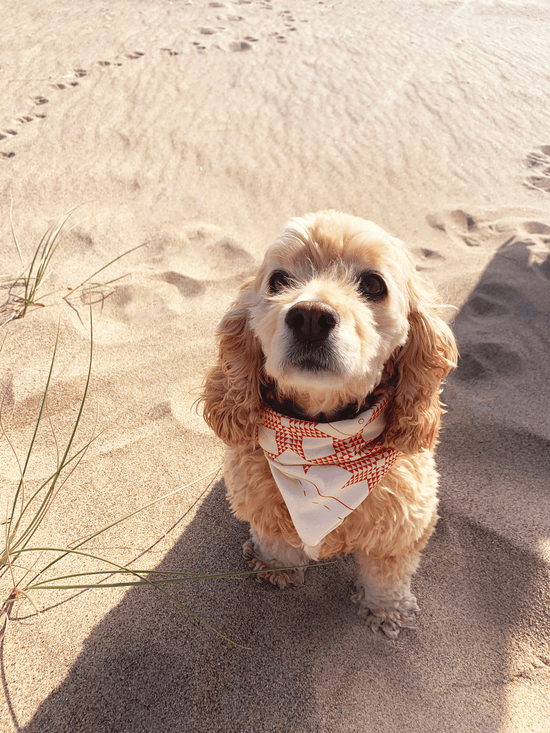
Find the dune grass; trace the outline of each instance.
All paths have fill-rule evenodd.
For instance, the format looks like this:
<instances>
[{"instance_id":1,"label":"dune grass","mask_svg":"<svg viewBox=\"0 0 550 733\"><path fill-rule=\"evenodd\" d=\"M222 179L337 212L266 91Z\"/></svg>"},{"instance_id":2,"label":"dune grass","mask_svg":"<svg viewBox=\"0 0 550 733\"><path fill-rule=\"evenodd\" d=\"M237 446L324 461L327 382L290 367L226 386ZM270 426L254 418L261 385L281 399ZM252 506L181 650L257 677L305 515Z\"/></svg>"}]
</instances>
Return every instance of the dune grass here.
<instances>
[{"instance_id":1,"label":"dune grass","mask_svg":"<svg viewBox=\"0 0 550 733\"><path fill-rule=\"evenodd\" d=\"M39 590L81 590L138 585L154 587L202 623L211 628L202 618L163 588L163 584L210 578L221 578L242 573L211 575L202 573L170 572L125 567L109 559L85 550L84 546L93 539L150 507L218 472L219 468L194 482L181 487L137 509L82 539L65 547L34 545L32 541L52 507L55 499L85 455L94 438L88 440L78 448L73 447L82 416L90 385L93 351L93 326L90 322L91 331L89 364L85 384L75 420L67 442L60 455L56 470L31 492L26 492L26 476L40 426L44 419L48 393L51 383L59 339L59 328L38 415L24 461L19 462L20 478L11 498L0 548L0 580L8 580L8 592L0 601L2 618L0 633L5 633L12 605L23 599L29 601L37 613L41 613L33 596ZM52 569L68 555L94 560L100 565L98 570L59 575L52 574ZM0 417L0 426L3 437L10 441ZM50 558L41 562L44 555ZM94 577L99 579L91 582Z\"/></svg>"},{"instance_id":2,"label":"dune grass","mask_svg":"<svg viewBox=\"0 0 550 733\"><path fill-rule=\"evenodd\" d=\"M36 304L39 290L48 276L50 263L58 246L60 233L64 225L74 209L72 209L60 222L48 228L36 248L30 264L23 271L22 275L14 281L13 287L22 286L23 290L23 295L13 294L13 299L19 307L14 310L14 319L24 317L29 307ZM22 266L23 258L20 246L16 235L10 209L10 224L13 238Z\"/></svg>"},{"instance_id":3,"label":"dune grass","mask_svg":"<svg viewBox=\"0 0 550 733\"><path fill-rule=\"evenodd\" d=\"M5 522L0 522L0 640L4 636L15 604L27 600L37 614L41 614L35 595L47 590L87 591L93 589L117 588L136 585L154 588L178 606L231 644L236 643L215 629L164 587L171 584L208 579L212 580L266 574L266 570L241 571L217 574L182 571L164 571L128 567L86 549L86 545L94 539L149 508L219 473L221 467L138 508L85 537L61 547L33 542L49 513L56 511L55 501L60 491L64 489L95 439L97 434L76 448L77 437L90 387L93 358L93 329L92 306L96 301L89 297L90 351L85 384L67 442L61 449L54 434L56 449L56 469L37 486L28 487L27 476L41 426L46 419L48 395L51 386L60 335L59 326L39 409L24 459L20 460L10 439L3 415L4 396L0 394L0 438L7 441L18 465L20 476L10 496ZM62 229L74 208L62 220L48 229L36 249L30 264L21 276L13 281L12 288L17 284L23 294L14 296L7 302L12 308L8 321L24 317L30 307L41 305L38 301L38 291L47 279L50 265L58 246ZM66 557L96 563L98 569L59 574L57 567ZM90 289L115 282L94 283L93 278L123 256L139 248L135 247L109 262L63 296L66 301L85 286ZM12 225L14 241L22 261L20 246ZM196 500L200 500L207 490L208 485ZM297 569L290 567L278 570Z\"/></svg>"},{"instance_id":4,"label":"dune grass","mask_svg":"<svg viewBox=\"0 0 550 733\"><path fill-rule=\"evenodd\" d=\"M4 287L8 289L7 301L0 305L0 327L12 320L23 318L31 307L45 307L44 300L57 291L43 293L43 286L51 272L51 264L60 243L61 233L66 223L78 206L74 206L62 218L47 229L35 249L29 264L25 265L23 254L13 223L12 213L10 208L10 224L13 241L23 268L21 274L15 277L3 277ZM119 260L147 244L143 243L126 251L108 262L76 286L67 287L67 292L61 296L62 300L80 315L74 304L74 295L87 295L86 304L102 301L107 297L106 288L126 276L124 275L110 280L97 282L93 279L98 275Z\"/></svg>"},{"instance_id":5,"label":"dune grass","mask_svg":"<svg viewBox=\"0 0 550 733\"><path fill-rule=\"evenodd\" d=\"M153 587L183 610L231 644L237 644L221 633L166 589L166 585L207 579L216 580L266 573L266 570L242 571L216 574L184 571L163 571L128 567L86 549L86 545L92 540L149 508L219 473L221 467L142 506L75 542L69 542L65 548L39 543L34 545L33 540L49 512L56 511L54 504L59 492L64 488L97 436L93 436L77 448L75 444L90 386L93 357L93 325L90 306L90 353L85 383L71 431L64 447L60 449L56 442L58 453L56 469L36 488L28 491L26 478L39 430L47 411L47 396L51 385L59 339L59 327L39 410L24 460L20 461L12 444L2 418L2 400L0 396L0 437L7 440L19 466L20 477L12 493L0 543L0 582L4 589L4 596L0 598L0 638L5 634L14 604L27 599L37 614L41 613L35 598L37 593L48 590L76 590L80 592L93 589L117 588L135 585ZM55 575L55 567L67 556L97 563L98 569ZM208 485L196 501L206 493ZM297 569L290 567L279 570Z\"/></svg>"}]
</instances>

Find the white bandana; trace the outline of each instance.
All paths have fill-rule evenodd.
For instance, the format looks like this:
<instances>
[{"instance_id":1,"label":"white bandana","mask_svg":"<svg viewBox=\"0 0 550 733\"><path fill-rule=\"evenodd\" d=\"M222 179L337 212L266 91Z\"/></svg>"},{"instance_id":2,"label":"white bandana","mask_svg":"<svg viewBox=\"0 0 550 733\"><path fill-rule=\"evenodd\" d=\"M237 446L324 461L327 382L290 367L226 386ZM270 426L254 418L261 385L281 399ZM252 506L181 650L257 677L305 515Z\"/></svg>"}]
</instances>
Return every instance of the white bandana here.
<instances>
[{"instance_id":1,"label":"white bandana","mask_svg":"<svg viewBox=\"0 0 550 733\"><path fill-rule=\"evenodd\" d=\"M297 532L305 545L315 546L328 534L342 523L343 519L361 503L389 470L400 453L394 449L382 447L373 441L382 433L385 424L384 410L388 401L387 397L354 418L328 423L317 423L286 417L268 407L264 409L263 424L257 427L257 440L264 451L276 483L288 509Z\"/></svg>"}]
</instances>

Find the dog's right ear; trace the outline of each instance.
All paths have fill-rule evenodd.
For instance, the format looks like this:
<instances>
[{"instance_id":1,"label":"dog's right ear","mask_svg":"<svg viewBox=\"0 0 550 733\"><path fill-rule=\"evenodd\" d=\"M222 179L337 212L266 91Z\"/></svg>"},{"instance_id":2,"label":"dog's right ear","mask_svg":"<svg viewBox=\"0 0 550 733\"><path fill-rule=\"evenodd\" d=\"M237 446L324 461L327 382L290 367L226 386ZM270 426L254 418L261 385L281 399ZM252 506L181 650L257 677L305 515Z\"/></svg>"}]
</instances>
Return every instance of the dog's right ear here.
<instances>
[{"instance_id":1,"label":"dog's right ear","mask_svg":"<svg viewBox=\"0 0 550 733\"><path fill-rule=\"evenodd\" d=\"M249 310L256 295L253 288L254 277L242 286L238 298L224 316L218 328L219 348L218 362L208 372L205 379L202 398L204 419L224 443L235 446L253 441L255 428L261 413L260 378L263 361L263 355L258 341L249 325Z\"/></svg>"}]
</instances>

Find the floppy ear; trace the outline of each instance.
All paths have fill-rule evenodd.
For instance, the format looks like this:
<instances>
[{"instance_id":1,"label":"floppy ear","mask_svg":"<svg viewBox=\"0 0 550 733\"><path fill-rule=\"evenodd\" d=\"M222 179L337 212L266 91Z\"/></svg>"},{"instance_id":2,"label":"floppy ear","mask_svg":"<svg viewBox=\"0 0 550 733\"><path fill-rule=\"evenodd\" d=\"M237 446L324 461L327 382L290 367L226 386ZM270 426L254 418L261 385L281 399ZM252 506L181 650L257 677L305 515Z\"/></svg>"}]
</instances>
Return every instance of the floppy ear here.
<instances>
[{"instance_id":1,"label":"floppy ear","mask_svg":"<svg viewBox=\"0 0 550 733\"><path fill-rule=\"evenodd\" d=\"M237 299L223 318L218 328L219 348L218 362L209 371L205 379L202 398L204 419L224 443L234 446L250 442L254 437L254 430L261 412L260 379L263 361L263 356L259 343L249 326L249 308L253 297L252 280L243 285Z\"/></svg>"},{"instance_id":2,"label":"floppy ear","mask_svg":"<svg viewBox=\"0 0 550 733\"><path fill-rule=\"evenodd\" d=\"M423 448L433 448L436 443L442 409L439 397L441 380L456 366L458 355L455 338L451 330L438 313L442 310L441 301L435 291L414 272L408 287L410 311L409 316L409 334L405 345L398 350L386 366L386 373L396 385L394 393L386 412L385 443L405 453L414 453Z\"/></svg>"}]
</instances>

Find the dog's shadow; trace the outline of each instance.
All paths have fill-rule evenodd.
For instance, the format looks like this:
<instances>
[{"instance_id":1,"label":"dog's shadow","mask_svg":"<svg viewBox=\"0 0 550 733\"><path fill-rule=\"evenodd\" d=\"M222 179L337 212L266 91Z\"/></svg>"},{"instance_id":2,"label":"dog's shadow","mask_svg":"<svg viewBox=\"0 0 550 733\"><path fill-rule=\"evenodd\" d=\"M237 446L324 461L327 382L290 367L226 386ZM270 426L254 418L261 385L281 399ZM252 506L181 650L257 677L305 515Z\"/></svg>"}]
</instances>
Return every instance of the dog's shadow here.
<instances>
[{"instance_id":1,"label":"dog's shadow","mask_svg":"<svg viewBox=\"0 0 550 733\"><path fill-rule=\"evenodd\" d=\"M125 733L163 731L345 731L440 730L444 720L448 731L499 730L506 716L508 685L537 673L525 660L542 658L544 608L541 590L548 581L548 569L533 548L514 540L513 522L528 521L519 502L514 503L516 474L522 476L521 492L529 491L530 501L544 500L536 477L550 470L548 444L541 438L485 423L482 415L465 425L459 406L461 392L483 377L474 360L490 352L473 348L467 379L451 384L451 411L438 455L442 482L441 519L412 584L422 610L416 631L404 631L395 643L362 624L351 601L355 568L351 558L308 570L303 588L281 590L248 577L228 580L205 580L175 587L171 592L220 632L239 644L235 647L155 591L133 588L91 633L64 682L42 703L24 733L93 731ZM159 569L190 569L214 573L242 569L241 547L249 532L229 514L222 481L217 483ZM474 332L460 315L456 326L463 339ZM478 298L490 279L490 267L470 300ZM518 640L523 653L510 656L511 639ZM506 261L497 261L499 282L507 272ZM530 631L531 618L539 624Z\"/></svg>"},{"instance_id":2,"label":"dog's shadow","mask_svg":"<svg viewBox=\"0 0 550 733\"><path fill-rule=\"evenodd\" d=\"M316 661L329 640L336 639L345 629L360 627L349 598L353 587L354 562L342 559L308 571L305 586L284 591L249 576L227 579L209 579L171 587L169 591L213 628L205 626L153 589L132 589L88 637L79 656L64 682L46 699L24 731L138 731L178 730L194 731L286 729L315 730L316 691L311 682ZM249 530L230 515L225 498L223 479L214 486L178 542L157 569L162 570L188 568L207 573L248 570L240 552Z\"/></svg>"},{"instance_id":3,"label":"dog's shadow","mask_svg":"<svg viewBox=\"0 0 550 733\"><path fill-rule=\"evenodd\" d=\"M460 713L471 685L488 685L482 662L496 641L502 648L510 625L501 616L498 596L484 596L483 586L491 567L505 557L514 565L511 549L457 517L443 518L414 585L423 610L417 631L404 632L396 643L362 625L350 600L355 569L353 560L338 560L332 565L309 569L303 588L282 590L253 579L206 580L173 589L174 594L222 633L242 646L233 646L190 617L157 592L133 588L88 637L81 652L63 683L43 702L31 722L22 729L27 733L51 731L222 731L301 731L356 730L357 721L367 714L373 730L395 730L396 718L384 708L393 699L399 699L399 721L404 715L408 726L423 725L429 730L444 708L450 716ZM192 567L211 572L241 566L240 547L248 531L228 514L222 481L213 488L195 518L158 569ZM472 590L483 598L479 618L470 618ZM473 698L467 710L473 721L488 715ZM440 574L454 553L457 573L453 580ZM442 675L452 682L448 697L441 699ZM506 678L505 659L496 674ZM451 655L448 645L449 632L453 639ZM480 662L476 670L471 660Z\"/></svg>"}]
</instances>

